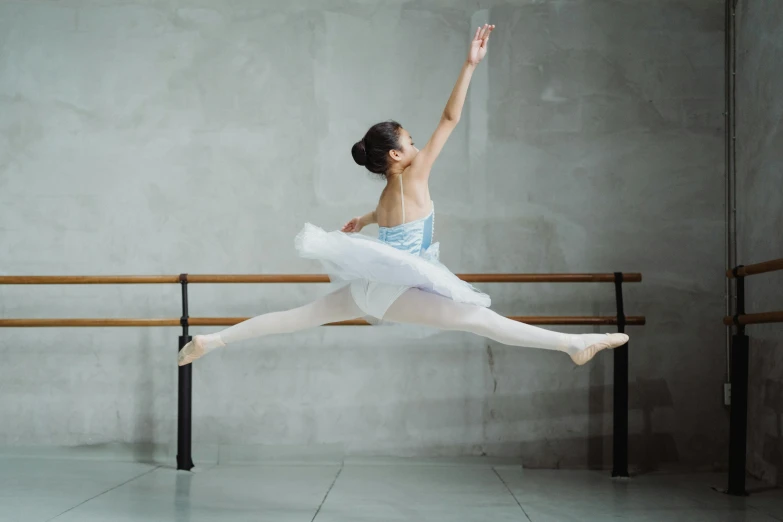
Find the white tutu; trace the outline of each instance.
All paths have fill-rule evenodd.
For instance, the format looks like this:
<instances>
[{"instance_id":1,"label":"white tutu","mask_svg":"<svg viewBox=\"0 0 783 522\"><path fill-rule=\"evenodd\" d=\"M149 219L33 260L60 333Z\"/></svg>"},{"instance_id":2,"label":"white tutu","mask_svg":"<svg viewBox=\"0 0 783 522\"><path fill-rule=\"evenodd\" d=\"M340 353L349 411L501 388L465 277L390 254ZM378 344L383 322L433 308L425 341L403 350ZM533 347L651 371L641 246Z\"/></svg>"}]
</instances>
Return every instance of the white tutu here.
<instances>
[{"instance_id":1,"label":"white tutu","mask_svg":"<svg viewBox=\"0 0 783 522\"><path fill-rule=\"evenodd\" d=\"M331 280L348 282L365 281L416 288L438 294L458 302L473 304L488 308L491 303L490 297L460 279L438 261L439 249L438 243L434 243L419 256L395 248L377 239L360 234L348 234L338 231L328 232L307 222L295 239L295 245L300 257L319 260Z\"/></svg>"}]
</instances>

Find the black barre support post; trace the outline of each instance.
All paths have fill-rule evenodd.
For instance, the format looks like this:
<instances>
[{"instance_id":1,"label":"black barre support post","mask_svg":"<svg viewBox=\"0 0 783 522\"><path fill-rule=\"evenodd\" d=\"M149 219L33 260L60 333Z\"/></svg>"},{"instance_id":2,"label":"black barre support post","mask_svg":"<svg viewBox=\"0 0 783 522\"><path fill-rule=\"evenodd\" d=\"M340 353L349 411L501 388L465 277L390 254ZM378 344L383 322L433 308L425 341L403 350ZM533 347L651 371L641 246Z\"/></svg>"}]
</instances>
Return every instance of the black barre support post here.
<instances>
[{"instance_id":1,"label":"black barre support post","mask_svg":"<svg viewBox=\"0 0 783 522\"><path fill-rule=\"evenodd\" d=\"M178 381L178 422L177 445L177 469L189 471L194 467L191 452L192 402L192 365L179 366ZM188 281L187 274L180 274L180 281L182 292L182 316L180 321L183 331L179 338L178 351L182 349L191 339L189 335L188 294Z\"/></svg>"},{"instance_id":2,"label":"black barre support post","mask_svg":"<svg viewBox=\"0 0 783 522\"><path fill-rule=\"evenodd\" d=\"M745 479L746 467L747 423L749 364L749 338L746 334L744 326L739 323L739 316L745 314L745 278L738 273L739 266L733 270L736 278L737 302L737 308L734 320L737 331L732 337L730 355L731 377L730 423L729 458L729 473L727 494L737 496L746 496Z\"/></svg>"},{"instance_id":3,"label":"black barre support post","mask_svg":"<svg viewBox=\"0 0 783 522\"><path fill-rule=\"evenodd\" d=\"M628 394L628 344L614 350L613 387L613 464L612 477L628 477L628 411L629 407ZM618 333L625 333L626 317L624 312L623 293L622 285L623 281L623 273L615 272L615 289L618 329Z\"/></svg>"}]
</instances>

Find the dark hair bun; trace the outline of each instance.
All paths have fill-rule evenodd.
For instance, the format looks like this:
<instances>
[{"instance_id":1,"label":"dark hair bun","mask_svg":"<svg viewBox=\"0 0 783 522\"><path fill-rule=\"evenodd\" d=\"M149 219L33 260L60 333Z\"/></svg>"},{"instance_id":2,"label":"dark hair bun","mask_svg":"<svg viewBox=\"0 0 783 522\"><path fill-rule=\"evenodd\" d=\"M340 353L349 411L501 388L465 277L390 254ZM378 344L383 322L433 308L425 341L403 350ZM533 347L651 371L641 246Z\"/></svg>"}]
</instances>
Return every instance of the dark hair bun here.
<instances>
[{"instance_id":1,"label":"dark hair bun","mask_svg":"<svg viewBox=\"0 0 783 522\"><path fill-rule=\"evenodd\" d=\"M365 145L363 140L354 144L351 150L352 157L357 164L361 166L365 166L367 162L367 157Z\"/></svg>"},{"instance_id":2,"label":"dark hair bun","mask_svg":"<svg viewBox=\"0 0 783 522\"><path fill-rule=\"evenodd\" d=\"M384 178L390 166L390 159L389 150L400 150L399 135L402 128L398 122L392 121L387 121L373 125L359 142L353 145L351 152L353 158L358 165L363 166L370 172Z\"/></svg>"}]
</instances>

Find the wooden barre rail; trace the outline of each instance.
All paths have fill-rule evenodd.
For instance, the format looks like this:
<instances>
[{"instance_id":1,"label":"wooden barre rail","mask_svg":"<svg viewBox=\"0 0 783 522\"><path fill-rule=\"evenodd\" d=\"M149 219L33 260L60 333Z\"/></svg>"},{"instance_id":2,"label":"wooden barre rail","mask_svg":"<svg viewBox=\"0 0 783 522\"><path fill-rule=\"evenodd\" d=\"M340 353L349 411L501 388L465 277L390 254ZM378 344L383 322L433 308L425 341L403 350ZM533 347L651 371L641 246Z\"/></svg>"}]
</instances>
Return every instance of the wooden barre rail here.
<instances>
[{"instance_id":1,"label":"wooden barre rail","mask_svg":"<svg viewBox=\"0 0 783 522\"><path fill-rule=\"evenodd\" d=\"M749 314L745 314L737 316L737 322L739 325L760 324L783 323L783 311L773 312ZM727 316L722 320L725 325L730 326L735 324L733 316Z\"/></svg>"},{"instance_id":2,"label":"wooden barre rail","mask_svg":"<svg viewBox=\"0 0 783 522\"><path fill-rule=\"evenodd\" d=\"M0 285L70 285L93 284L97 285L110 284L175 284L180 282L179 276L0 276Z\"/></svg>"},{"instance_id":3,"label":"wooden barre rail","mask_svg":"<svg viewBox=\"0 0 783 522\"><path fill-rule=\"evenodd\" d=\"M739 267L737 271L738 276L743 277L775 271L783 270L783 258L761 263ZM726 270L726 276L731 279L735 277L733 271L734 270Z\"/></svg>"},{"instance_id":4,"label":"wooden barre rail","mask_svg":"<svg viewBox=\"0 0 783 522\"><path fill-rule=\"evenodd\" d=\"M181 282L179 275L165 276L0 276L0 285L61 285L108 284L177 284ZM614 274L514 274L499 273L495 274L458 274L458 278L471 283L612 283L616 280ZM330 283L328 276L321 274L259 274L257 275L187 275L187 283ZM623 273L623 283L637 283L642 281L642 275L638 273Z\"/></svg>"},{"instance_id":5,"label":"wooden barre rail","mask_svg":"<svg viewBox=\"0 0 783 522\"><path fill-rule=\"evenodd\" d=\"M33 319L21 318L19 319L0 319L0 327L180 327L181 323L179 318L153 319L137 319L127 318L105 319L86 318L70 319ZM618 325L617 318L613 316L595 317L569 316L540 316L536 317L516 316L510 316L509 319L534 325ZM188 320L188 326L232 326L249 318L245 317L201 318L193 317ZM365 326L370 324L360 318L326 325L324 326ZM626 318L626 324L630 326L642 326L646 324L646 318L642 316L632 316Z\"/></svg>"},{"instance_id":6,"label":"wooden barre rail","mask_svg":"<svg viewBox=\"0 0 783 522\"><path fill-rule=\"evenodd\" d=\"M547 282L566 283L589 282L615 282L614 274L515 274L497 273L495 274L456 274L461 280L471 283L530 283L537 282L542 283ZM276 275L188 275L188 283L311 283L330 282L327 275L278 274ZM642 282L642 275L638 273L623 274L623 282Z\"/></svg>"}]
</instances>

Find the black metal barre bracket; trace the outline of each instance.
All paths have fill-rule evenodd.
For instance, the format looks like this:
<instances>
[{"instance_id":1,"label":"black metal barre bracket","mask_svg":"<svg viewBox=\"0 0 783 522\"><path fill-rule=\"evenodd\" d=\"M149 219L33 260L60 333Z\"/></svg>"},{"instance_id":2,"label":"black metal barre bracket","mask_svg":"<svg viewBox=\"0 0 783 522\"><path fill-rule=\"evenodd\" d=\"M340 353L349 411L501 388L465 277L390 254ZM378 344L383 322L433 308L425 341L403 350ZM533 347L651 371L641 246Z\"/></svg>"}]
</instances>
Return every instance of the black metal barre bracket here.
<instances>
[{"instance_id":1,"label":"black metal barre bracket","mask_svg":"<svg viewBox=\"0 0 783 522\"><path fill-rule=\"evenodd\" d=\"M737 308L734 320L740 334L744 335L746 326L739 324L739 316L746 314L745 306L746 308L745 295L745 277L739 274L739 269L744 267L744 265L739 265L732 270L735 277L737 294Z\"/></svg>"},{"instance_id":2,"label":"black metal barre bracket","mask_svg":"<svg viewBox=\"0 0 783 522\"><path fill-rule=\"evenodd\" d=\"M623 288L622 290L623 276L622 272L617 272L614 274L615 278L614 284L615 284L616 305L618 324L618 329L619 333L624 333L626 325L626 317L624 311Z\"/></svg>"},{"instance_id":3,"label":"black metal barre bracket","mask_svg":"<svg viewBox=\"0 0 783 522\"><path fill-rule=\"evenodd\" d=\"M188 336L189 319L188 302L188 274L180 274L179 281L181 286L182 298L182 315L180 319L180 323L183 329L183 336L186 337Z\"/></svg>"},{"instance_id":4,"label":"black metal barre bracket","mask_svg":"<svg viewBox=\"0 0 783 522\"><path fill-rule=\"evenodd\" d=\"M178 420L177 443L177 469L190 471L193 467L191 438L192 434L192 365L179 366L178 377ZM182 334L179 338L178 353L191 339L189 332L188 289L188 274L181 274L179 278L182 292L182 315L180 321L182 328Z\"/></svg>"},{"instance_id":5,"label":"black metal barre bracket","mask_svg":"<svg viewBox=\"0 0 783 522\"><path fill-rule=\"evenodd\" d=\"M613 462L612 477L629 478L628 465L628 380L628 344L614 350L613 387ZM617 320L619 333L625 333L626 319L624 310L623 289L623 274L615 271L614 276Z\"/></svg>"}]
</instances>

